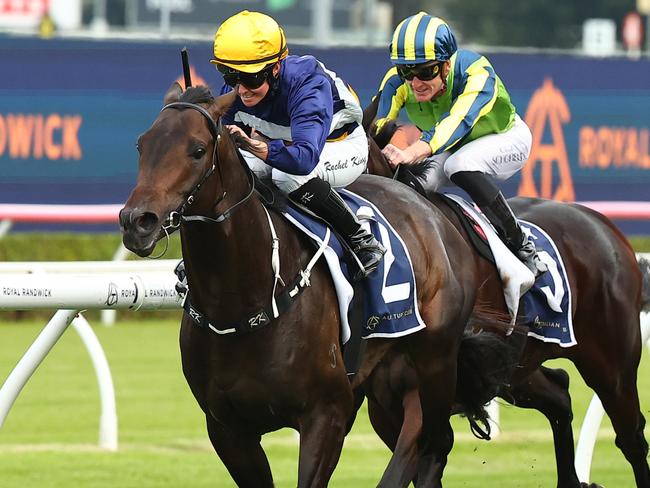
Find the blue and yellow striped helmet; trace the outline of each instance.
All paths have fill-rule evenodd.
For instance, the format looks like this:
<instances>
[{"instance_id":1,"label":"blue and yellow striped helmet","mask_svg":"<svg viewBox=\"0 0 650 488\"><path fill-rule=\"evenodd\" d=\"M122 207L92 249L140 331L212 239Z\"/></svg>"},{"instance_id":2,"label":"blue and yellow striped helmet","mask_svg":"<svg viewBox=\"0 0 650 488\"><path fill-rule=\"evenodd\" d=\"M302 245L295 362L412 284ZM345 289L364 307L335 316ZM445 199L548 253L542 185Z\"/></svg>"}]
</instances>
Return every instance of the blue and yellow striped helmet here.
<instances>
[{"instance_id":1,"label":"blue and yellow striped helmet","mask_svg":"<svg viewBox=\"0 0 650 488\"><path fill-rule=\"evenodd\" d=\"M401 21L394 31L390 48L392 64L417 64L432 61L446 61L457 51L457 45L455 37L449 26L443 19L429 15L424 12L418 13Z\"/></svg>"}]
</instances>

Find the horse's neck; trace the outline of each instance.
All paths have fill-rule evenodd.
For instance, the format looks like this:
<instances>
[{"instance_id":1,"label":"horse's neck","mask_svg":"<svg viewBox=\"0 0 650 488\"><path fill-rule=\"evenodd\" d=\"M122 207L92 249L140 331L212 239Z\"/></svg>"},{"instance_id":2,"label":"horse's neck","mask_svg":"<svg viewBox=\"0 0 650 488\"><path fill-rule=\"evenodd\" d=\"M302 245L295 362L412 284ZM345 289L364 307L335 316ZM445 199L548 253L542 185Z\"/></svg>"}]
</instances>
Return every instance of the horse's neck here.
<instances>
[{"instance_id":1,"label":"horse's neck","mask_svg":"<svg viewBox=\"0 0 650 488\"><path fill-rule=\"evenodd\" d=\"M230 218L221 223L191 223L184 226L182 234L183 256L185 260L192 300L197 302L204 312L210 315L210 309L221 318L224 314L234 316L248 310L266 305L273 287L273 276L271 264L272 237L266 212L257 199L252 198L235 211ZM273 225L287 225L278 223Z\"/></svg>"}]
</instances>

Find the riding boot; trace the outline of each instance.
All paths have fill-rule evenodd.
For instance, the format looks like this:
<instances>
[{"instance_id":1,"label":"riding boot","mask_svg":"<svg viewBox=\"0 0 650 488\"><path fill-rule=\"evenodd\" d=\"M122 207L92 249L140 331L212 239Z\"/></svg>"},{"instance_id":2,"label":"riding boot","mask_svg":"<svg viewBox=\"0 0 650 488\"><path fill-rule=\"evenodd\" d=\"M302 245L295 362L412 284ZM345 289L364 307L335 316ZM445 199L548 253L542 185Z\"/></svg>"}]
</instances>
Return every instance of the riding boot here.
<instances>
[{"instance_id":1,"label":"riding boot","mask_svg":"<svg viewBox=\"0 0 650 488\"><path fill-rule=\"evenodd\" d=\"M531 271L537 277L548 270L546 264L540 259L533 242L522 230L517 219L503 195L496 186L490 177L481 172L460 172L451 176L451 180L469 194L495 228L499 236L506 245Z\"/></svg>"},{"instance_id":2,"label":"riding boot","mask_svg":"<svg viewBox=\"0 0 650 488\"><path fill-rule=\"evenodd\" d=\"M319 178L314 178L289 194L290 199L303 206L325 221L345 242L355 254L359 271L352 277L355 281L365 278L377 268L386 250L382 244L370 233L364 229L354 214L345 203L339 194L333 190L328 182Z\"/></svg>"}]
</instances>

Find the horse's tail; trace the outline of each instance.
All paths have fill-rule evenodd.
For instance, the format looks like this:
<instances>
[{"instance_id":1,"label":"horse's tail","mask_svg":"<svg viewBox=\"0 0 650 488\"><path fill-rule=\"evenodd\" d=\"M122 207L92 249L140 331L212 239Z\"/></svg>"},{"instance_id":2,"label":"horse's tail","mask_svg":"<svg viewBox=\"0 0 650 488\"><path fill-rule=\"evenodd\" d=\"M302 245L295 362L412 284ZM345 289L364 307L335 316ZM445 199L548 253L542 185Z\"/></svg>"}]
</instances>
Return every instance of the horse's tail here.
<instances>
[{"instance_id":1,"label":"horse's tail","mask_svg":"<svg viewBox=\"0 0 650 488\"><path fill-rule=\"evenodd\" d=\"M489 416L485 408L492 399L501 393L504 388L508 386L514 370L518 363L526 340L527 334L517 326L511 336L504 337L503 333L493 332L484 329L476 332L474 327L468 327L461 342L458 360L456 399L459 405L461 414L467 417L473 434L477 437L486 440L490 439L490 426L488 420ZM472 321L495 324L495 317L481 318L475 314ZM504 325L508 323L499 318L499 325Z\"/></svg>"},{"instance_id":2,"label":"horse's tail","mask_svg":"<svg viewBox=\"0 0 650 488\"><path fill-rule=\"evenodd\" d=\"M642 286L641 309L643 311L650 311L650 260L643 258L639 258L638 262L642 275Z\"/></svg>"}]
</instances>

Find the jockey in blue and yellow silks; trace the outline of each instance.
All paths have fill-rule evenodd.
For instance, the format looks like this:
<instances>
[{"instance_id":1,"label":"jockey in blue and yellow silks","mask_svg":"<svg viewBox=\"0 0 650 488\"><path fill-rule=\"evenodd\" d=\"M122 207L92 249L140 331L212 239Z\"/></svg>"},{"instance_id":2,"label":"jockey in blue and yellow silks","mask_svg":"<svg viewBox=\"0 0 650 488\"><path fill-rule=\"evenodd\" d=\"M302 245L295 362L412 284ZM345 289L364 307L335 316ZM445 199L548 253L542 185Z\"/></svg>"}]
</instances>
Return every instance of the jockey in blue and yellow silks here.
<instances>
[{"instance_id":1,"label":"jockey in blue and yellow silks","mask_svg":"<svg viewBox=\"0 0 650 488\"><path fill-rule=\"evenodd\" d=\"M530 153L532 138L529 128L517 114L504 85L487 59L473 51L458 49L454 34L446 22L439 18L421 12L402 21L394 31L390 48L392 67L386 74L381 84L376 125L378 130L389 120L396 120L401 109L405 109L409 118L422 132L420 139L403 150L389 144L382 150L393 167L429 159L431 170L426 176L425 188L433 192L451 182L466 191L491 222L504 242L536 276L546 271L547 267L540 259L531 240L525 236L506 200L493 180L506 180L522 168Z\"/></svg>"},{"instance_id":2,"label":"jockey in blue and yellow silks","mask_svg":"<svg viewBox=\"0 0 650 488\"><path fill-rule=\"evenodd\" d=\"M355 253L360 268L355 278L365 277L377 268L386 250L360 223L333 187L345 187L357 179L366 168L368 157L368 140L361 123L362 113L358 98L340 78L312 56L290 56L283 30L271 16L245 10L225 20L215 33L213 62L225 80L222 93L233 91L238 95L233 105L221 118L230 131L245 140L246 151L241 152L249 167L260 177L270 177L279 189L328 223ZM266 137L267 142L248 137L252 130Z\"/></svg>"}]
</instances>

